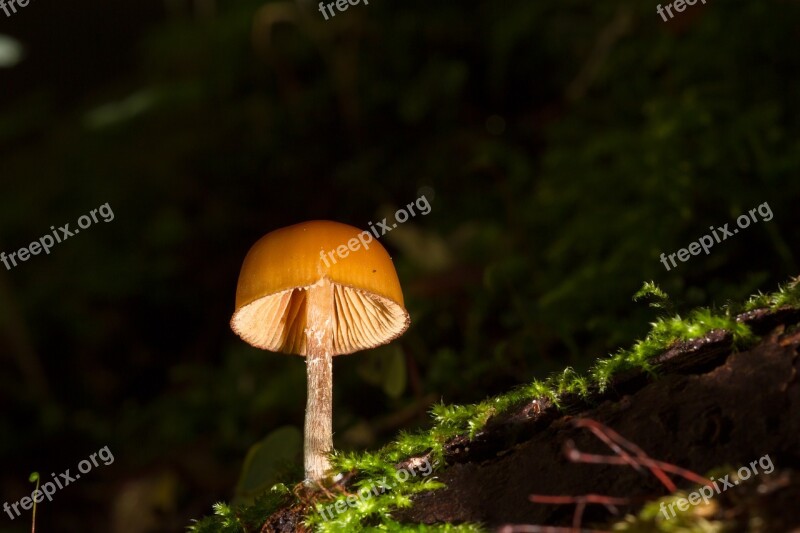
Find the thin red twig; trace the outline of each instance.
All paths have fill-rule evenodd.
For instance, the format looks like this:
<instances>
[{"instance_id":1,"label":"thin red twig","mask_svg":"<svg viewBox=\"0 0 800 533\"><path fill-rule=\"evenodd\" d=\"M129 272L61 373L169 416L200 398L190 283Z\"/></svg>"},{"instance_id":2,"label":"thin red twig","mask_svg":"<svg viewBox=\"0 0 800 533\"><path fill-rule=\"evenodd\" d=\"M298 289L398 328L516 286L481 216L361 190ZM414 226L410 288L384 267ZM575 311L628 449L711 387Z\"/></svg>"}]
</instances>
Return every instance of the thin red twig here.
<instances>
[{"instance_id":1,"label":"thin red twig","mask_svg":"<svg viewBox=\"0 0 800 533\"><path fill-rule=\"evenodd\" d=\"M666 476L665 471L682 477L688 480L701 485L712 485L711 480L682 467L645 456L636 458L638 463L647 467L652 471L655 470ZM568 441L564 446L567 457L571 462L598 464L621 465L626 465L627 461L620 457L585 453L578 450L572 441ZM660 479L669 492L674 492L678 489L671 480L667 476L665 481Z\"/></svg>"},{"instance_id":2,"label":"thin red twig","mask_svg":"<svg viewBox=\"0 0 800 533\"><path fill-rule=\"evenodd\" d=\"M632 457L613 441L615 440L638 455L645 453L640 449L609 428L603 426L602 430L595 421L590 419L577 419L572 422L575 427L587 427L597 437L612 449L618 455L637 471L641 472L641 468Z\"/></svg>"},{"instance_id":3,"label":"thin red twig","mask_svg":"<svg viewBox=\"0 0 800 533\"><path fill-rule=\"evenodd\" d=\"M592 419L583 418L574 420L575 427L588 429L613 451L615 455L605 455L584 453L577 449L573 441L569 439L564 446L564 452L569 461L577 463L602 464L628 466L641 473L644 466L662 483L669 492L674 492L678 489L666 472L702 485L712 485L710 480L682 467L650 458L641 448L626 439L615 431ZM616 505L627 505L631 503L630 498L591 494L577 496L533 494L529 496L529 500L535 503L560 505L575 504L572 527L529 525L507 525L500 528L500 533L607 533L600 530L582 530L581 525L583 514L588 504L603 504L613 515L617 513Z\"/></svg>"},{"instance_id":4,"label":"thin red twig","mask_svg":"<svg viewBox=\"0 0 800 533\"><path fill-rule=\"evenodd\" d=\"M649 457L643 450L633 443L629 441L613 430L591 419L577 419L572 423L577 427L587 427L599 438L608 444L609 439L627 448L635 454L638 459L649 459ZM649 468L651 472L671 493L678 489L671 480L661 468L651 466ZM628 462L628 459L634 460L626 454L622 457ZM636 471L642 472L637 464ZM612 450L619 454L613 446ZM637 463L642 464L638 460Z\"/></svg>"}]
</instances>

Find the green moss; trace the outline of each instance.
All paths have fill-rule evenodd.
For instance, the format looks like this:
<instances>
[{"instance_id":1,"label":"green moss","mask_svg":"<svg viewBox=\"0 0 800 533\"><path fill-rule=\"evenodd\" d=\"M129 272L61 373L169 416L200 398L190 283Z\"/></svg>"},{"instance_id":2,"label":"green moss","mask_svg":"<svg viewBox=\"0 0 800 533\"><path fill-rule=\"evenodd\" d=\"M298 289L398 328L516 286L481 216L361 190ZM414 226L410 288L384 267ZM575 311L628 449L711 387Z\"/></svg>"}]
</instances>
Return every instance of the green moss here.
<instances>
[{"instance_id":1,"label":"green moss","mask_svg":"<svg viewBox=\"0 0 800 533\"><path fill-rule=\"evenodd\" d=\"M670 309L669 296L652 281L650 282L645 282L642 287L634 295L632 300L636 302L646 300L649 302L649 306L655 308Z\"/></svg>"},{"instance_id":2,"label":"green moss","mask_svg":"<svg viewBox=\"0 0 800 533\"><path fill-rule=\"evenodd\" d=\"M412 495L441 488L445 485L430 478L417 482L396 483L393 488L376 496L372 491L379 491L380 483L384 477L390 484L395 478L394 474L375 478L366 477L357 483L352 495L342 495L333 502L316 505L316 512L307 515L306 524L321 532L361 531L368 523L371 530L397 531L399 526L389 514L391 510L410 507L412 503ZM343 511L339 513L336 508L337 503ZM363 491L364 497L357 496ZM458 528L451 531L462 531ZM430 531L440 531L434 528ZM468 528L463 531L473 531Z\"/></svg>"},{"instance_id":3,"label":"green moss","mask_svg":"<svg viewBox=\"0 0 800 533\"><path fill-rule=\"evenodd\" d=\"M744 306L744 311L750 311L756 309L763 308L776 309L782 307L800 307L800 278L796 278L791 282L780 287L778 291L768 294L764 294L760 293L751 297Z\"/></svg>"},{"instance_id":4,"label":"green moss","mask_svg":"<svg viewBox=\"0 0 800 533\"><path fill-rule=\"evenodd\" d=\"M483 429L490 418L524 402L547 400L559 408L565 395L589 398L595 392L605 390L613 376L621 372L638 369L653 373L652 359L675 343L702 337L714 330L725 330L732 333L734 347L743 347L757 340L749 328L735 319L738 310L752 310L758 308L800 307L800 284L795 280L773 293L751 297L747 303L739 306L729 305L717 310L702 308L694 310L685 317L675 316L658 318L652 325L650 333L631 347L596 362L586 375L579 374L570 368L543 381L535 380L508 393L469 405L452 405L438 404L432 408L433 427L414 433L402 432L395 441L375 452L337 453L332 456L332 463L339 472L357 472L357 476L352 493L380 486L380 481L396 479L397 464L410 458L425 456L431 465L443 465L444 445L455 436L474 437ZM480 525L443 525L434 526L400 525L389 515L393 509L409 507L415 494L444 487L434 476L416 475L384 492L363 499L352 496L350 505L346 505L348 495L342 494L334 500L316 504L316 510L306 517L306 525L320 532L353 531L444 531L464 532L481 531ZM251 507L232 510L223 504L214 505L215 516L207 518L190 528L194 533L252 531L247 524L257 524L287 501L289 490L279 487ZM645 507L639 516L618 524L620 531L643 531L648 529L634 529L646 523L651 527L666 527L656 531L716 531L715 524L694 516L685 526L683 518L659 523L652 506L658 511L659 501ZM660 308L665 306L668 298L655 284L646 283L635 297L655 300ZM327 518L322 516L325 509L334 509L338 501L342 512L329 511Z\"/></svg>"},{"instance_id":5,"label":"green moss","mask_svg":"<svg viewBox=\"0 0 800 533\"><path fill-rule=\"evenodd\" d=\"M685 492L678 492L645 504L636 515L630 514L612 526L611 530L616 532L639 533L661 532L666 533L716 533L724 530L723 522L707 519L714 512L716 505L713 501L695 506L691 506L685 511L680 511L674 504L678 500L687 496ZM667 519L661 509L662 502L666 508L672 504L676 516Z\"/></svg>"},{"instance_id":6,"label":"green moss","mask_svg":"<svg viewBox=\"0 0 800 533\"><path fill-rule=\"evenodd\" d=\"M248 506L240 506L235 509L222 502L216 503L212 506L215 515L204 518L188 528L193 533L239 533L255 531L259 531L265 518L281 507L290 503L292 499L289 489L284 484L278 484L255 500L253 504Z\"/></svg>"}]
</instances>

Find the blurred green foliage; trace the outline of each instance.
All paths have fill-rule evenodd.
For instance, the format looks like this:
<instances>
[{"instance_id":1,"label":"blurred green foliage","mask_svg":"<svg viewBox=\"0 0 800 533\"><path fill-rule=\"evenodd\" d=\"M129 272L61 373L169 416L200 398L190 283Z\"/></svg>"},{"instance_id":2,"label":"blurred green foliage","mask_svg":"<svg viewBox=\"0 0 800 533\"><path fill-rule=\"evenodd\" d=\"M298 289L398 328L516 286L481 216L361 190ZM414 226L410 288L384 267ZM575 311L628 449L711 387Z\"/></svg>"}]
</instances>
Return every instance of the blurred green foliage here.
<instances>
[{"instance_id":1,"label":"blurred green foliage","mask_svg":"<svg viewBox=\"0 0 800 533\"><path fill-rule=\"evenodd\" d=\"M301 431L292 426L284 426L273 431L266 437L252 447L245 458L237 487L237 503L248 503L252 504L255 499L275 485L282 479L291 476L302 477L302 470L291 467L301 461L300 453L303 445L303 436Z\"/></svg>"},{"instance_id":2,"label":"blurred green foliage","mask_svg":"<svg viewBox=\"0 0 800 533\"><path fill-rule=\"evenodd\" d=\"M653 280L672 296L676 311L739 299L798 273L800 165L800 59L794 52L799 6L774 2L712 4L665 25L650 6L629 0L610 3L569 0L561 2L371 3L328 22L287 2L220 1L215 17L168 17L136 44L138 67L66 105L55 85L20 96L0 114L0 250L11 251L109 201L115 220L92 228L0 276L0 404L9 406L0 418L0 450L9 497L32 469L61 471L101 444L109 444L120 460L81 487L116 479L137 479L155 472L178 472L180 483L160 522L174 529L205 513L210 500L230 499L247 450L277 427L302 423L305 391L304 363L297 357L263 353L244 345L228 329L238 269L250 244L272 229L308 219L330 218L365 228L425 193L433 208L429 215L414 217L383 238L397 265L413 324L407 335L380 353L338 358L334 381L336 446L343 450L380 444L401 427L425 422L426 394L452 402L473 402L571 366L584 372L592 361L644 335L656 312L629 300L644 280ZM667 272L659 261L660 252L671 253L765 201L775 216ZM97 502L87 495L59 518L63 528L84 524ZM347 430L367 427L351 440Z\"/></svg>"}]
</instances>

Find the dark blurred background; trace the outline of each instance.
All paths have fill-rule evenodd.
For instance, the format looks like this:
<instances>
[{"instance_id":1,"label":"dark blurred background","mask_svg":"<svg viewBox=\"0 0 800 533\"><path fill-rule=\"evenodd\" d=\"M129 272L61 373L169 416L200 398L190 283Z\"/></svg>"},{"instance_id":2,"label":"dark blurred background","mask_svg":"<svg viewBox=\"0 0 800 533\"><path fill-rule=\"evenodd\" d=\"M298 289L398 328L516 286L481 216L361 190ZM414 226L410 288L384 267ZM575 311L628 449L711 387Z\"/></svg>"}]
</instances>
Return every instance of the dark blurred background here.
<instances>
[{"instance_id":1,"label":"dark blurred background","mask_svg":"<svg viewBox=\"0 0 800 533\"><path fill-rule=\"evenodd\" d=\"M800 274L800 58L797 54L800 6L797 1L699 2L666 23L656 13L656 3L636 1L362 2L326 22L313 3L205 0L32 2L9 17L0 10L0 251L11 253L108 202L115 215L9 270L0 265L0 500L11 503L31 493L30 472L60 473L107 445L115 462L94 469L38 507L37 531L179 532L219 501L244 501L280 477L299 479L298 432L303 426L306 369L301 358L257 351L228 329L239 267L250 245L267 231L308 219L332 219L365 228L424 194L432 206L381 239L394 258L412 317L412 328L393 345L336 360L334 371L334 444L342 450L376 448L401 430L424 426L432 402L472 402L573 365L577 370L645 334L655 311L630 300L643 281L653 280L671 295L678 311L740 299ZM672 253L766 201L774 214L667 273L658 255ZM30 511L12 521L0 512L0 532L29 530Z\"/></svg>"}]
</instances>

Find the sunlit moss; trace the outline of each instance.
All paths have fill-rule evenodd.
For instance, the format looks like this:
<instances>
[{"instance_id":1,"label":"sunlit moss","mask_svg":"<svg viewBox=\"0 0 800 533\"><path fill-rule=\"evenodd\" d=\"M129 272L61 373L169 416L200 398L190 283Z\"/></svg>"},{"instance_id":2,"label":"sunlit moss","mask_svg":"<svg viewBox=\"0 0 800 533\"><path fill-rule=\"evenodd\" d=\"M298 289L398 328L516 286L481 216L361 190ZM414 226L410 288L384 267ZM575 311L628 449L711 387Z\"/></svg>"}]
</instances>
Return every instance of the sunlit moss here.
<instances>
[{"instance_id":1,"label":"sunlit moss","mask_svg":"<svg viewBox=\"0 0 800 533\"><path fill-rule=\"evenodd\" d=\"M800 278L798 278L780 287L778 291L768 294L764 294L760 293L751 297L744 306L745 311L749 311L760 308L776 309L782 307L800 307Z\"/></svg>"}]
</instances>

